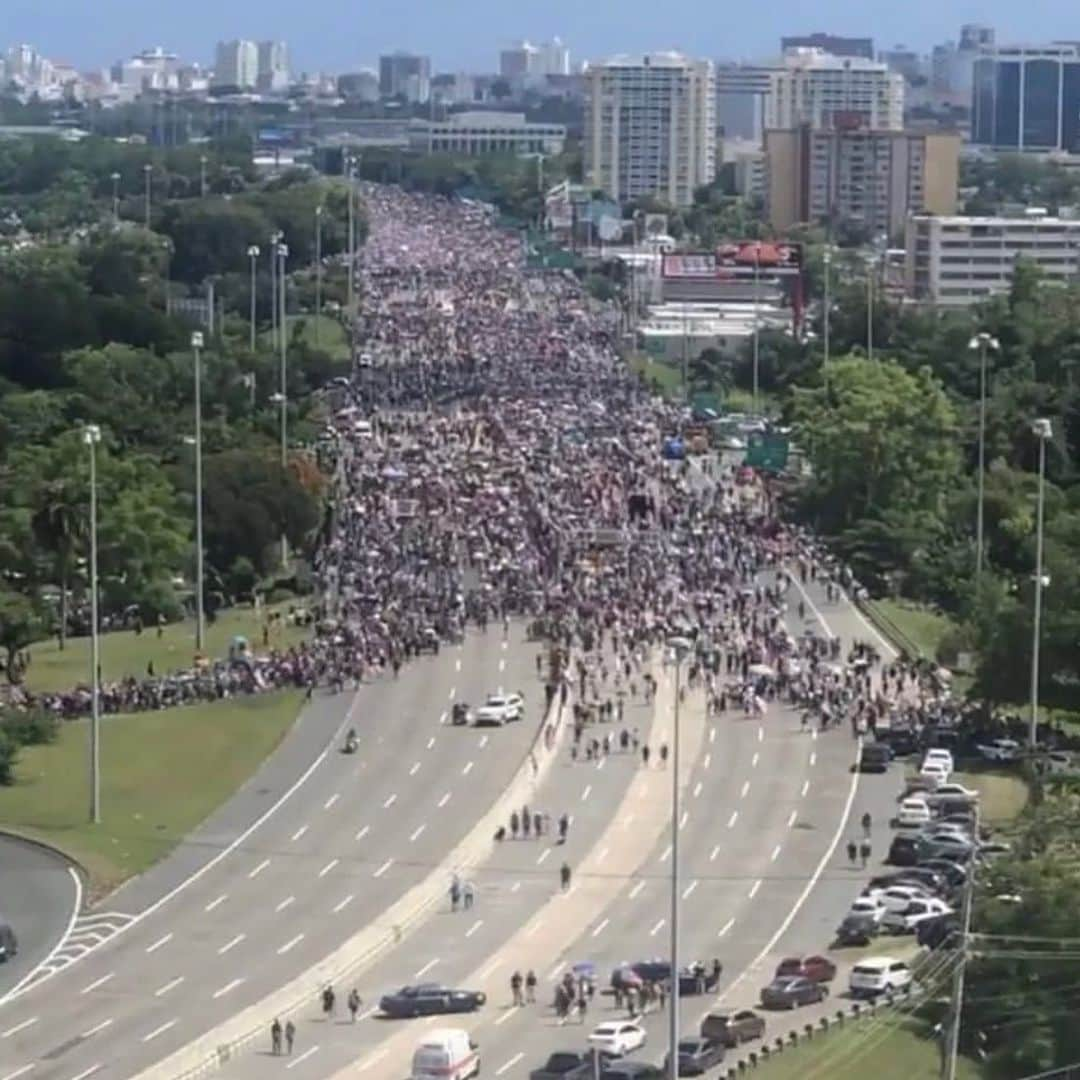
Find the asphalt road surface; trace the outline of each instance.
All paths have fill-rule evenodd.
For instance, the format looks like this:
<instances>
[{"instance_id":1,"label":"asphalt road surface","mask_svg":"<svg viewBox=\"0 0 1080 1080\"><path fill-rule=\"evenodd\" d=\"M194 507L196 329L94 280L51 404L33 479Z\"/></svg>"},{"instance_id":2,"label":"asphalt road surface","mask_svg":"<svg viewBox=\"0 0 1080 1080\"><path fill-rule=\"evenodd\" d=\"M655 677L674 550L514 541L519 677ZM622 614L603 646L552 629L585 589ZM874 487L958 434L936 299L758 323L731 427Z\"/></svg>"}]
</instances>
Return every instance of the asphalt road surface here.
<instances>
[{"instance_id":1,"label":"asphalt road surface","mask_svg":"<svg viewBox=\"0 0 1080 1080\"><path fill-rule=\"evenodd\" d=\"M13 837L0 836L0 916L11 924L18 941L18 954L0 966L0 995L5 993L46 960L63 938L76 914L81 898L81 883L65 859L45 848Z\"/></svg>"},{"instance_id":2,"label":"asphalt road surface","mask_svg":"<svg viewBox=\"0 0 1080 1080\"><path fill-rule=\"evenodd\" d=\"M407 666L399 680L385 679L361 689L347 720L359 732L359 752L349 757L334 747L280 807L240 842L216 852L222 856L190 884L55 977L33 987L0 1009L0 1076L50 1080L120 1080L163 1058L315 965L431 872L495 801L522 762L542 716L543 690L535 671L536 650L515 626L507 639L497 627ZM486 733L449 725L453 701L475 704L498 687L526 692L526 721Z\"/></svg>"}]
</instances>

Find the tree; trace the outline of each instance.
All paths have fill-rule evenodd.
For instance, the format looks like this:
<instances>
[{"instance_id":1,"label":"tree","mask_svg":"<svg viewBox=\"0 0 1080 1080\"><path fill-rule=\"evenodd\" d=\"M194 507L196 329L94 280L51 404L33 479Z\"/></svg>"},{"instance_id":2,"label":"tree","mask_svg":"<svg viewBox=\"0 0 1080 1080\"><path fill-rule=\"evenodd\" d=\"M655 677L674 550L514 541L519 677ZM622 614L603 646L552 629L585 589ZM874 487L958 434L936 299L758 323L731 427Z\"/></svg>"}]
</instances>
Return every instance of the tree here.
<instances>
[{"instance_id":1,"label":"tree","mask_svg":"<svg viewBox=\"0 0 1080 1080\"><path fill-rule=\"evenodd\" d=\"M16 655L43 635L44 626L38 611L30 599L6 588L0 587L0 646L5 652L5 671L10 684L20 681L21 675Z\"/></svg>"}]
</instances>

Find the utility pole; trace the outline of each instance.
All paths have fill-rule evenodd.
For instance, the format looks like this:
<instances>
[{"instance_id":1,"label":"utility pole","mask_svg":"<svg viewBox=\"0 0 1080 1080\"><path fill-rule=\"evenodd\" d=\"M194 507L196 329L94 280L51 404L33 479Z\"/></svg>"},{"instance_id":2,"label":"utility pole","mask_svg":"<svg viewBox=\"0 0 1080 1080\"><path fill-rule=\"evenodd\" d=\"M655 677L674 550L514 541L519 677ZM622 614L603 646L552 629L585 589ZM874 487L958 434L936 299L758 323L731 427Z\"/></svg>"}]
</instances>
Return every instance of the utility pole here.
<instances>
[{"instance_id":1,"label":"utility pole","mask_svg":"<svg viewBox=\"0 0 1080 1080\"><path fill-rule=\"evenodd\" d=\"M944 1080L956 1080L965 979L972 914L975 876L974 862L968 865L970 871L965 885L965 889L960 942L958 946L959 954L954 972L952 992L952 1005L947 1046L944 1063ZM976 801L973 835L977 837L979 833L980 806Z\"/></svg>"},{"instance_id":2,"label":"utility pole","mask_svg":"<svg viewBox=\"0 0 1080 1080\"><path fill-rule=\"evenodd\" d=\"M256 349L257 294L257 261L260 255L260 248L256 245L251 245L247 252L250 262L250 323L249 344L250 350L253 354Z\"/></svg>"},{"instance_id":3,"label":"utility pole","mask_svg":"<svg viewBox=\"0 0 1080 1080\"><path fill-rule=\"evenodd\" d=\"M203 532L203 480L202 457L201 376L201 352L204 343L203 334L197 330L190 336L194 357L195 438L194 442L196 495L196 651L203 652L205 619L204 608L204 555Z\"/></svg>"},{"instance_id":4,"label":"utility pole","mask_svg":"<svg viewBox=\"0 0 1080 1080\"><path fill-rule=\"evenodd\" d=\"M673 638L669 642L676 663L671 785L671 839L672 853L670 912L670 964L671 974L669 1020L669 1080L678 1080L680 1022L679 1018L680 982L679 939L680 869L679 865L680 799L679 777L680 763L680 734L681 676L684 659L690 648L690 641L684 638Z\"/></svg>"},{"instance_id":5,"label":"utility pole","mask_svg":"<svg viewBox=\"0 0 1080 1080\"><path fill-rule=\"evenodd\" d=\"M144 226L148 231L151 226L151 186L152 166L149 162L143 165L145 190L144 193Z\"/></svg>"},{"instance_id":6,"label":"utility pole","mask_svg":"<svg viewBox=\"0 0 1080 1080\"><path fill-rule=\"evenodd\" d=\"M1033 430L1039 441L1038 490L1036 536L1036 562L1034 588L1034 608L1031 676L1031 710L1029 736L1029 749L1033 752L1037 745L1039 698L1042 593L1045 584L1043 570L1045 484L1046 444L1052 436L1052 427L1049 419L1042 418L1034 421Z\"/></svg>"},{"instance_id":7,"label":"utility pole","mask_svg":"<svg viewBox=\"0 0 1080 1080\"><path fill-rule=\"evenodd\" d=\"M91 670L92 706L90 732L90 822L96 825L101 822L100 789L100 672L98 578L96 449L101 439L100 428L96 425L87 425L83 431L83 440L89 451L90 509L90 583L91 615Z\"/></svg>"},{"instance_id":8,"label":"utility pole","mask_svg":"<svg viewBox=\"0 0 1080 1080\"><path fill-rule=\"evenodd\" d=\"M315 296L315 342L317 346L321 343L322 289L322 225L323 207L321 203L315 209L315 267L316 273Z\"/></svg>"},{"instance_id":9,"label":"utility pole","mask_svg":"<svg viewBox=\"0 0 1080 1080\"><path fill-rule=\"evenodd\" d=\"M984 560L984 529L985 447L987 383L987 349L1000 350L999 342L988 333L980 332L970 340L969 349L979 351L979 408L977 486L976 559L976 590L979 591Z\"/></svg>"}]
</instances>

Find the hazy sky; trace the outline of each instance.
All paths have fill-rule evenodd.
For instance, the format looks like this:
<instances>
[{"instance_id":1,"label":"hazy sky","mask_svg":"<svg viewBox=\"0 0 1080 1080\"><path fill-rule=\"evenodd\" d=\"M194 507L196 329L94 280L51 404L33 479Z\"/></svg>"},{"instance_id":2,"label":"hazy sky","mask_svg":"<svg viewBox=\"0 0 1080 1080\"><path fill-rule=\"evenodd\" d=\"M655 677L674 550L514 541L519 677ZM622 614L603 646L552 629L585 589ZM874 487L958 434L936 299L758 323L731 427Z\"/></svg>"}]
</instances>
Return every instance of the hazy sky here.
<instances>
[{"instance_id":1,"label":"hazy sky","mask_svg":"<svg viewBox=\"0 0 1080 1080\"><path fill-rule=\"evenodd\" d=\"M537 40L559 35L569 45L573 61L622 52L675 47L698 56L755 59L776 52L781 34L820 31L873 36L879 48L903 43L924 51L938 41L956 38L962 22L979 22L997 26L999 40L1014 42L1080 38L1080 7L1075 0L770 0L760 3L717 0L550 0L540 3L517 0L291 0L0 0L0 45L27 41L48 56L85 68L97 67L158 43L190 60L210 61L217 38L284 38L291 46L295 69L341 71L372 64L380 52L401 48L432 55L435 70L495 70L499 48L522 36Z\"/></svg>"}]
</instances>

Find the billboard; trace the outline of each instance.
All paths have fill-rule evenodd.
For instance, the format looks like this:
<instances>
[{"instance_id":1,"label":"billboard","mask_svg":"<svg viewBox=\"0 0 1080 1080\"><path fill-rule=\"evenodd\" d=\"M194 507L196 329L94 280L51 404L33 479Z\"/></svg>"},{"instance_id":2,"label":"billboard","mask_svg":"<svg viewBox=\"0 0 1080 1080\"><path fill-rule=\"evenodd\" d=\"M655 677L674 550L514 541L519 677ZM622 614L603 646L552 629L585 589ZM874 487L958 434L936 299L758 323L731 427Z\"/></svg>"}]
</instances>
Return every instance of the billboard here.
<instances>
[{"instance_id":1,"label":"billboard","mask_svg":"<svg viewBox=\"0 0 1080 1080\"><path fill-rule=\"evenodd\" d=\"M775 277L798 277L802 270L802 248L800 244L758 241L738 241L720 244L713 253L667 254L663 257L662 274L665 279L727 279L752 277L757 273Z\"/></svg>"}]
</instances>

